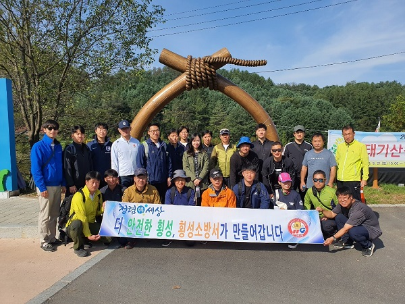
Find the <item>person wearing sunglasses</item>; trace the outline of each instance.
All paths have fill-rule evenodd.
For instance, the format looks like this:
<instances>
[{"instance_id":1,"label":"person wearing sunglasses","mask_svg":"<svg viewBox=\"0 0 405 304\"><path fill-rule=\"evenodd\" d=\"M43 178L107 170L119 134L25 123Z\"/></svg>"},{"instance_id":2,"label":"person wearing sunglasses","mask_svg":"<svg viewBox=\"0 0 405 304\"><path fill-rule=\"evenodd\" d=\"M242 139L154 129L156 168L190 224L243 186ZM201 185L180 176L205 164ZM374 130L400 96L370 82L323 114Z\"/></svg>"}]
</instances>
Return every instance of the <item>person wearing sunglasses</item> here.
<instances>
[{"instance_id":1,"label":"person wearing sunglasses","mask_svg":"<svg viewBox=\"0 0 405 304\"><path fill-rule=\"evenodd\" d=\"M317 170L313 173L312 178L313 186L307 190L304 200L304 208L307 210L316 209L318 206L324 209L331 210L336 206L338 202L335 189L331 187L327 187L326 184L327 180L325 172L321 170ZM319 212L321 223L321 229L325 240L326 239L332 236L337 230L337 226L334 220L329 219L321 212Z\"/></svg>"},{"instance_id":2,"label":"person wearing sunglasses","mask_svg":"<svg viewBox=\"0 0 405 304\"><path fill-rule=\"evenodd\" d=\"M43 139L34 144L31 150L31 172L35 183L38 196L40 208L38 222L40 237L40 246L45 251L55 251L55 246L62 243L56 239L56 226L59 213L59 208L61 200L61 192L64 193L66 189L66 184L63 171L62 146L56 138L58 134L59 124L53 120L48 120L41 126L44 133Z\"/></svg>"},{"instance_id":3,"label":"person wearing sunglasses","mask_svg":"<svg viewBox=\"0 0 405 304\"><path fill-rule=\"evenodd\" d=\"M278 182L278 176L283 172L289 173L292 180L292 189L295 189L295 183L294 185L295 177L295 172L294 163L287 157L282 155L283 148L281 142L274 142L271 149L272 156L268 157L265 161L262 169L263 183L269 193L271 198L273 198L275 190L281 188Z\"/></svg>"}]
</instances>

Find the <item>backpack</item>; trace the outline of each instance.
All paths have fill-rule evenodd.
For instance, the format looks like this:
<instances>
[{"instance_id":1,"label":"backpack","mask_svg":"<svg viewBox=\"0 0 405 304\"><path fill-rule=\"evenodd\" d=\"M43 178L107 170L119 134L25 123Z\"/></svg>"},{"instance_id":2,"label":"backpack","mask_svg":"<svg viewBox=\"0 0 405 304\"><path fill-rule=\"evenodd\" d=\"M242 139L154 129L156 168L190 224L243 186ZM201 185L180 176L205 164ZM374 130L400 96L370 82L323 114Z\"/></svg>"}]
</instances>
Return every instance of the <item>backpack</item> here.
<instances>
[{"instance_id":1,"label":"backpack","mask_svg":"<svg viewBox=\"0 0 405 304\"><path fill-rule=\"evenodd\" d=\"M174 202L175 194L175 187L172 187L171 190L170 194L171 200L171 202ZM187 193L187 200L188 202L191 196L192 190L190 187Z\"/></svg>"},{"instance_id":2,"label":"backpack","mask_svg":"<svg viewBox=\"0 0 405 304\"><path fill-rule=\"evenodd\" d=\"M58 228L60 235L59 239L60 238L66 246L66 245L68 241L68 236L66 232L66 225L69 220L73 218L75 212L74 212L70 215L71 204L73 196L77 193L74 193L69 196L64 198L61 204L59 213ZM82 197L83 203L85 203L85 196L81 188L80 190L76 191L80 193ZM100 202L101 194L99 193L97 197L99 202L98 210L100 210Z\"/></svg>"}]
</instances>

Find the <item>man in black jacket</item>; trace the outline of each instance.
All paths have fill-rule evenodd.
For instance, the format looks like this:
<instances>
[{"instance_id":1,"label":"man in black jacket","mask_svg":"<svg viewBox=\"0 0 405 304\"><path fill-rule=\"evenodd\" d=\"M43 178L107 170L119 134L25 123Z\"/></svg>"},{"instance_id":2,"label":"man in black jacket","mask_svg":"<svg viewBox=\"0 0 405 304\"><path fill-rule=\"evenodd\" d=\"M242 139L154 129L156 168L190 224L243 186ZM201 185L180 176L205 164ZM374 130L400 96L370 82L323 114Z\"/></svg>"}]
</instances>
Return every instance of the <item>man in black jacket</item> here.
<instances>
[{"instance_id":1,"label":"man in black jacket","mask_svg":"<svg viewBox=\"0 0 405 304\"><path fill-rule=\"evenodd\" d=\"M278 182L278 177L282 172L286 172L290 174L292 180L292 184L291 188L295 187L294 186L295 171L293 162L287 157L282 155L282 144L279 142L274 142L271 149L272 156L266 159L263 165L262 172L263 182L271 197L273 196L275 190L281 188Z\"/></svg>"},{"instance_id":2,"label":"man in black jacket","mask_svg":"<svg viewBox=\"0 0 405 304\"><path fill-rule=\"evenodd\" d=\"M65 147L63 155L64 173L66 181L66 196L76 193L79 189L85 186L85 177L87 173L93 170L91 154L89 147L85 143L85 130L83 126L79 125L75 125L71 130L71 136L74 142Z\"/></svg>"},{"instance_id":3,"label":"man in black jacket","mask_svg":"<svg viewBox=\"0 0 405 304\"><path fill-rule=\"evenodd\" d=\"M230 161L230 185L229 185L231 189L243 178L242 173L242 167L251 167L255 168L256 176L255 180L258 180L259 171L260 165L259 166L260 161L256 153L250 149L254 146L250 141L249 137L242 136L237 146L238 150L231 156Z\"/></svg>"},{"instance_id":4,"label":"man in black jacket","mask_svg":"<svg viewBox=\"0 0 405 304\"><path fill-rule=\"evenodd\" d=\"M257 154L260 161L259 180L259 181L263 182L263 179L261 173L264 161L269 157L271 156L271 149L272 145L274 142L267 139L266 136L267 131L267 127L264 123L259 123L256 127L256 132L257 140L251 143L254 145L252 149L251 150Z\"/></svg>"},{"instance_id":5,"label":"man in black jacket","mask_svg":"<svg viewBox=\"0 0 405 304\"><path fill-rule=\"evenodd\" d=\"M305 191L300 190L300 181L301 183L300 177L302 166L303 161L305 153L312 149L312 145L304 140L305 134L305 129L303 125L298 125L294 127L294 141L286 144L283 155L291 159L294 165L295 171L295 179L293 178L294 183L292 189L297 189L301 197L304 201Z\"/></svg>"}]
</instances>

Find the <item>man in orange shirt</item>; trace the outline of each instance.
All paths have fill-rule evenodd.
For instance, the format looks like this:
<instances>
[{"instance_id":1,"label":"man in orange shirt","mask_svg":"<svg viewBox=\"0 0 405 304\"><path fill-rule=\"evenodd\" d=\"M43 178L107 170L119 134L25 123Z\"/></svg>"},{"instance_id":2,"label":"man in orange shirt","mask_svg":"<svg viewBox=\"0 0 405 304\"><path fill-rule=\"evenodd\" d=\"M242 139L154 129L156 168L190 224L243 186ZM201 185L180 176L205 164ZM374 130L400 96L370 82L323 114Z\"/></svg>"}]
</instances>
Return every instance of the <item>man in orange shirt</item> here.
<instances>
[{"instance_id":1,"label":"man in orange shirt","mask_svg":"<svg viewBox=\"0 0 405 304\"><path fill-rule=\"evenodd\" d=\"M223 175L220 169L215 168L210 171L210 179L211 183L206 191L203 192L201 206L214 207L225 207L236 208L236 197L233 191L226 186L223 182Z\"/></svg>"}]
</instances>

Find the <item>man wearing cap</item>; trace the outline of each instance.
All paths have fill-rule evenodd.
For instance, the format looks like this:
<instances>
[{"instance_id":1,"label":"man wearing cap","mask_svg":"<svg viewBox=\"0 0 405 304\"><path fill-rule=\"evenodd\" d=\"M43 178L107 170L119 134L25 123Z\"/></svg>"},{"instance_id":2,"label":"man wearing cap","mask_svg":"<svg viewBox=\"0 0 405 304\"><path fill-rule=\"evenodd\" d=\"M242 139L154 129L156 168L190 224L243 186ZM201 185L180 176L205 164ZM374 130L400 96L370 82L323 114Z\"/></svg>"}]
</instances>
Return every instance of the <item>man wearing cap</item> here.
<instances>
[{"instance_id":1,"label":"man wearing cap","mask_svg":"<svg viewBox=\"0 0 405 304\"><path fill-rule=\"evenodd\" d=\"M141 143L130 135L131 129L129 122L126 120L121 120L118 125L118 130L121 135L121 137L115 141L112 145L111 152L111 168L117 171L120 178L120 182L122 186L127 187L133 185L134 176L134 172L137 167L136 164L136 160L140 144Z\"/></svg>"},{"instance_id":2,"label":"man wearing cap","mask_svg":"<svg viewBox=\"0 0 405 304\"><path fill-rule=\"evenodd\" d=\"M264 185L260 182L256 180L256 168L251 166L247 166L242 168L243 179L236 184L233 188L233 192L235 193L237 202L237 208L252 208L269 209L271 205L269 195Z\"/></svg>"},{"instance_id":3,"label":"man wearing cap","mask_svg":"<svg viewBox=\"0 0 405 304\"><path fill-rule=\"evenodd\" d=\"M286 144L284 150L283 155L291 159L294 164L295 172L293 187L298 189L300 193L302 199L304 198L305 192L301 191L300 186L301 179L300 174L301 174L302 164L304 157L305 153L312 149L311 143L304 141L305 133L305 128L301 125L296 125L293 130L294 141Z\"/></svg>"},{"instance_id":4,"label":"man wearing cap","mask_svg":"<svg viewBox=\"0 0 405 304\"><path fill-rule=\"evenodd\" d=\"M242 179L242 168L247 166L254 168L256 173L255 177L257 181L259 176L260 161L256 153L252 151L253 145L250 141L249 137L242 136L237 146L239 150L232 155L230 159L230 183L229 185L231 189Z\"/></svg>"},{"instance_id":5,"label":"man wearing cap","mask_svg":"<svg viewBox=\"0 0 405 304\"><path fill-rule=\"evenodd\" d=\"M211 169L219 167L222 172L223 176L224 182L229 185L230 167L230 159L236 150L236 147L230 143L230 133L229 129L220 129L220 136L221 142L213 148L210 159L210 167Z\"/></svg>"},{"instance_id":6,"label":"man wearing cap","mask_svg":"<svg viewBox=\"0 0 405 304\"><path fill-rule=\"evenodd\" d=\"M342 133L344 140L344 142L338 145L336 153L337 171L337 188L345 186L350 188L354 198L361 201L360 188L366 186L369 175L369 160L366 145L354 139L355 135L354 129L352 125L348 125L342 128Z\"/></svg>"},{"instance_id":7,"label":"man wearing cap","mask_svg":"<svg viewBox=\"0 0 405 304\"><path fill-rule=\"evenodd\" d=\"M259 176L259 181L263 182L263 179L261 175L261 171L265 160L266 159L271 156L271 149L272 145L274 142L267 139L266 136L267 131L267 127L264 123L259 123L256 127L256 132L257 140L253 142L252 141L253 146L251 150L257 154L260 161Z\"/></svg>"},{"instance_id":8,"label":"man wearing cap","mask_svg":"<svg viewBox=\"0 0 405 304\"><path fill-rule=\"evenodd\" d=\"M158 192L159 192L162 203L164 203L167 188L171 185L172 167L172 163L170 157L169 157L166 143L160 139L160 125L157 123L151 123L148 128L148 133L149 137L140 147L136 162L138 168L144 168L147 170L149 177L149 183L157 188Z\"/></svg>"},{"instance_id":9,"label":"man wearing cap","mask_svg":"<svg viewBox=\"0 0 405 304\"><path fill-rule=\"evenodd\" d=\"M201 206L212 207L225 207L236 208L236 197L233 191L226 186L223 182L223 176L221 170L215 168L210 171L210 179L211 183L206 191L203 192Z\"/></svg>"},{"instance_id":10,"label":"man wearing cap","mask_svg":"<svg viewBox=\"0 0 405 304\"><path fill-rule=\"evenodd\" d=\"M130 186L125 190L122 198L122 202L136 203L157 204L161 204L160 196L158 190L153 186L148 183L148 175L146 169L142 168L137 168L134 172L134 185ZM119 243L127 249L131 249L134 247L135 243L133 239L123 238L119 238Z\"/></svg>"}]
</instances>

